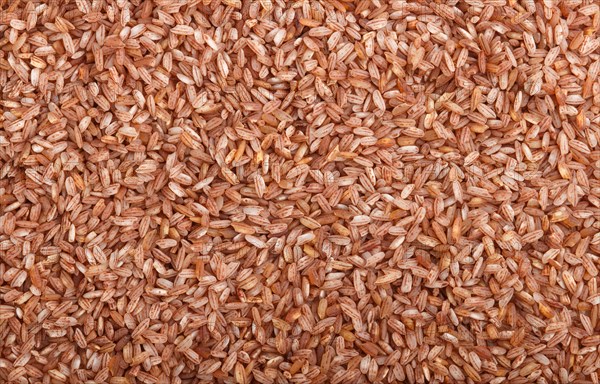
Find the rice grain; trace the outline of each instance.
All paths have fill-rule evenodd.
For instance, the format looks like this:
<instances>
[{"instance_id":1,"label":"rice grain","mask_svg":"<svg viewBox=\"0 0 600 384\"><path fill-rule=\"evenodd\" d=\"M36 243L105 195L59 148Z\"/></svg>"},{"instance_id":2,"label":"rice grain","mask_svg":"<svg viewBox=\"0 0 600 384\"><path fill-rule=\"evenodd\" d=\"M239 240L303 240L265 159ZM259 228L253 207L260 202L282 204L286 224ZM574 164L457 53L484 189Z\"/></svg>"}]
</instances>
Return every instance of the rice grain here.
<instances>
[{"instance_id":1,"label":"rice grain","mask_svg":"<svg viewBox=\"0 0 600 384\"><path fill-rule=\"evenodd\" d=\"M600 8L595 0L452 1L346 0L283 1L279 0L97 0L30 1L1 4L0 19L0 383L444 383L598 383L598 265L600 253Z\"/></svg>"}]
</instances>

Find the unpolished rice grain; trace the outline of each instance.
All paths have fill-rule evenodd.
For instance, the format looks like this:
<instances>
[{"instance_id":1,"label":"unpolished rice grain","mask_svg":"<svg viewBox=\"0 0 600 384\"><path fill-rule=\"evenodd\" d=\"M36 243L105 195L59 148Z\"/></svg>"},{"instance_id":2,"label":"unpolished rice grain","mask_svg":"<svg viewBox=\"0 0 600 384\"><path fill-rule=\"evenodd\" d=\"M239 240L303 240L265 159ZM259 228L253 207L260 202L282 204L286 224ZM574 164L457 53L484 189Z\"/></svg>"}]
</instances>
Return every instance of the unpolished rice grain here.
<instances>
[{"instance_id":1,"label":"unpolished rice grain","mask_svg":"<svg viewBox=\"0 0 600 384\"><path fill-rule=\"evenodd\" d=\"M0 383L546 383L598 383L600 222L600 8L596 0L471 0L467 1L343 0L30 0L0 2Z\"/></svg>"}]
</instances>

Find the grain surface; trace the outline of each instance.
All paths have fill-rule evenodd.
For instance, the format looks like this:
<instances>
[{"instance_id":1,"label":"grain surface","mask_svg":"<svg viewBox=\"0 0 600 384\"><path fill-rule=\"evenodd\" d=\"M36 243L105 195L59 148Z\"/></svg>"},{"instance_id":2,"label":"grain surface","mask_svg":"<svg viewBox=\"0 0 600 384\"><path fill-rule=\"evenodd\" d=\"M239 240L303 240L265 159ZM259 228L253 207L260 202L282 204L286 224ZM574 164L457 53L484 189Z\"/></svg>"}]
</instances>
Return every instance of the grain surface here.
<instances>
[{"instance_id":1,"label":"grain surface","mask_svg":"<svg viewBox=\"0 0 600 384\"><path fill-rule=\"evenodd\" d=\"M440 383L599 383L600 309L599 275L600 237L600 4L593 0L0 0L0 383L21 384L87 383L132 384L259 383L263 384Z\"/></svg>"}]
</instances>

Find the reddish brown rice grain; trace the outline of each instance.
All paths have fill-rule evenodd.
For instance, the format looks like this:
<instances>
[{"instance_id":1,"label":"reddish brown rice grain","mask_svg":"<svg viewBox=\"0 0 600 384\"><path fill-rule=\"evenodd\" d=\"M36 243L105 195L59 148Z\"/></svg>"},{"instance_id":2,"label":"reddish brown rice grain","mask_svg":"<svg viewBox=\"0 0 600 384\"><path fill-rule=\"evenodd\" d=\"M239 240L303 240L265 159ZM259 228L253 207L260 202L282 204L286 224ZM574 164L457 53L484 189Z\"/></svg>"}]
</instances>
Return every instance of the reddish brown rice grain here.
<instances>
[{"instance_id":1,"label":"reddish brown rice grain","mask_svg":"<svg viewBox=\"0 0 600 384\"><path fill-rule=\"evenodd\" d=\"M471 0L467 1L343 0L26 0L0 3L0 383L491 383L598 383L600 222L600 7L595 0Z\"/></svg>"}]
</instances>

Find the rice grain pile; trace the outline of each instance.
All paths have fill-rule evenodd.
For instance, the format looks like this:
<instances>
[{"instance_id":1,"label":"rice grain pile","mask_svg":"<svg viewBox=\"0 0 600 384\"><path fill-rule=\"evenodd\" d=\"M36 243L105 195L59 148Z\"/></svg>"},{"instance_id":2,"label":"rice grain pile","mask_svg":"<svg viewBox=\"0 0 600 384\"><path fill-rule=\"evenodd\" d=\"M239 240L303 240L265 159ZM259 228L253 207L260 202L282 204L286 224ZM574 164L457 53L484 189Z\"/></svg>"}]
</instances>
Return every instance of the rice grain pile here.
<instances>
[{"instance_id":1,"label":"rice grain pile","mask_svg":"<svg viewBox=\"0 0 600 384\"><path fill-rule=\"evenodd\" d=\"M258 0L1 0L0 21L0 383L161 383L345 384L350 383L599 383L600 362L600 145L600 5L597 0Z\"/></svg>"}]
</instances>

